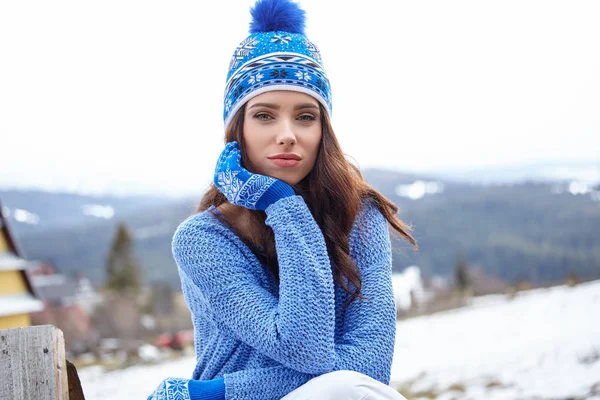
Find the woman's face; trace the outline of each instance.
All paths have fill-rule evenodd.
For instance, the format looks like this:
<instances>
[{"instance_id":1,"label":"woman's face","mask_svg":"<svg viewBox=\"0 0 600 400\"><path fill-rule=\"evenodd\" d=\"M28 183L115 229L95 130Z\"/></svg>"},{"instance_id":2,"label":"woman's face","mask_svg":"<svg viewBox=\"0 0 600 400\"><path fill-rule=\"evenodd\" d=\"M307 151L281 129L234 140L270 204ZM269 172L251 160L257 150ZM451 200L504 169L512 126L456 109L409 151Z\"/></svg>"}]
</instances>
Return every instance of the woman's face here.
<instances>
[{"instance_id":1,"label":"woman's face","mask_svg":"<svg viewBox=\"0 0 600 400\"><path fill-rule=\"evenodd\" d=\"M246 104L243 128L243 134L246 152L251 165L246 167L252 172L277 178L291 185L296 184L309 174L313 168L316 160L322 134L319 104L312 96L303 93L292 91L273 91L263 93L254 97Z\"/></svg>"}]
</instances>

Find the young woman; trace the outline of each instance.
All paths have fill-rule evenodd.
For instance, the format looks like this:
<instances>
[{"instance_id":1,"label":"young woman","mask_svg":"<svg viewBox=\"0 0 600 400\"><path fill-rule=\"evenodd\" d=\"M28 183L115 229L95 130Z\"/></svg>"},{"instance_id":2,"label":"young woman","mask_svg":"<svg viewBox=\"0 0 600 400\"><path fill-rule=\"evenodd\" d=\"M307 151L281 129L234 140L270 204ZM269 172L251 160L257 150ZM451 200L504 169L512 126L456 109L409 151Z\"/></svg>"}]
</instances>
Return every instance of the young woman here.
<instances>
[{"instance_id":1,"label":"young woman","mask_svg":"<svg viewBox=\"0 0 600 400\"><path fill-rule=\"evenodd\" d=\"M239 45L232 59L225 92L225 147L215 168L214 183L202 199L198 212L179 225L173 239L173 254L179 268L183 292L193 316L197 365L191 379L165 378L150 399L404 399L398 392L388 386L395 342L396 316L391 280L391 251L388 225L417 248L407 226L396 217L397 207L363 180L358 170L346 160L330 125L331 99L329 84L318 49L304 36L304 12L291 0L258 0L252 11L251 35Z\"/></svg>"}]
</instances>

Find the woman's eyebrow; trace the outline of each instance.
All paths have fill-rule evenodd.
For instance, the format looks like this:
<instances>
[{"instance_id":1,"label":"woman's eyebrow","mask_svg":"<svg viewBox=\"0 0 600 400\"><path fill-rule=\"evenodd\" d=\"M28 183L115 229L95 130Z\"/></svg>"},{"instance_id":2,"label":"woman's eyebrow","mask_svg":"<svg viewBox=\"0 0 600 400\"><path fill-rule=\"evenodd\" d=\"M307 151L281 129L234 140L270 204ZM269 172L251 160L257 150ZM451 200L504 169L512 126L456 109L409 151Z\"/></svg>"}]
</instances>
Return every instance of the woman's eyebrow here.
<instances>
[{"instance_id":1,"label":"woman's eyebrow","mask_svg":"<svg viewBox=\"0 0 600 400\"><path fill-rule=\"evenodd\" d=\"M280 109L280 106L272 103L256 103L252 105L248 108L251 109L257 107L264 107L273 109L278 110ZM314 109L318 109L319 107L313 103L305 103L294 106L294 110L295 110L311 108Z\"/></svg>"},{"instance_id":2,"label":"woman's eyebrow","mask_svg":"<svg viewBox=\"0 0 600 400\"><path fill-rule=\"evenodd\" d=\"M294 109L296 110L310 108L319 109L319 107L313 103L306 103L302 104L296 105Z\"/></svg>"},{"instance_id":3,"label":"woman's eyebrow","mask_svg":"<svg viewBox=\"0 0 600 400\"><path fill-rule=\"evenodd\" d=\"M271 108L277 110L281 109L280 108L280 106L270 103L256 103L249 107L249 109L251 109L257 107L262 107Z\"/></svg>"}]
</instances>

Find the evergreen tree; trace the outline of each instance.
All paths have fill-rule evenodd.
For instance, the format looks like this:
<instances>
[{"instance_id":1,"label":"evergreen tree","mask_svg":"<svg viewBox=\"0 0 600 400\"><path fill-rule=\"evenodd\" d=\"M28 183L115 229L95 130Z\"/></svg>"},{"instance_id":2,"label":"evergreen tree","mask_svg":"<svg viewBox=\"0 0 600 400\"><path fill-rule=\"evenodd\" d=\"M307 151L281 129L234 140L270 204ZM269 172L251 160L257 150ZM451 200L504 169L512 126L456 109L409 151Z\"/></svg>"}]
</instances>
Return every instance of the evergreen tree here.
<instances>
[{"instance_id":1,"label":"evergreen tree","mask_svg":"<svg viewBox=\"0 0 600 400\"><path fill-rule=\"evenodd\" d=\"M580 281L578 276L576 272L572 271L568 274L566 281L566 285L570 287L576 286Z\"/></svg>"},{"instance_id":2,"label":"evergreen tree","mask_svg":"<svg viewBox=\"0 0 600 400\"><path fill-rule=\"evenodd\" d=\"M462 256L458 257L454 273L455 286L459 293L464 294L470 289L472 284L469 275L468 267L465 260Z\"/></svg>"},{"instance_id":3,"label":"evergreen tree","mask_svg":"<svg viewBox=\"0 0 600 400\"><path fill-rule=\"evenodd\" d=\"M121 222L117 228L107 261L107 265L106 269L108 278L107 288L120 293L126 292L137 293L141 285L141 272L133 253L133 239L125 225Z\"/></svg>"},{"instance_id":4,"label":"evergreen tree","mask_svg":"<svg viewBox=\"0 0 600 400\"><path fill-rule=\"evenodd\" d=\"M154 315L172 315L176 310L174 290L170 284L163 282L157 282L152 285L152 293L150 303L150 312Z\"/></svg>"}]
</instances>

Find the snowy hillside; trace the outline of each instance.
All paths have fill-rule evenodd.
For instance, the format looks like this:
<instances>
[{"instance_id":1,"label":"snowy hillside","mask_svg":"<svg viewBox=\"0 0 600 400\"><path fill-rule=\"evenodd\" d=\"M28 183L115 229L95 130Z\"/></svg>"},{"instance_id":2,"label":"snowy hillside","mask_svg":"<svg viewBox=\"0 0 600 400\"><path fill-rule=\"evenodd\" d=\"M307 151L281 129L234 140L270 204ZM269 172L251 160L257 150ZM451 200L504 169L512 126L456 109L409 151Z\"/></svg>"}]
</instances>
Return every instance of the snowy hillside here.
<instances>
[{"instance_id":1,"label":"snowy hillside","mask_svg":"<svg viewBox=\"0 0 600 400\"><path fill-rule=\"evenodd\" d=\"M392 372L392 385L399 387L409 399L554 399L600 399L600 280L569 288L563 286L520 293L512 301L503 296L488 296L475 299L469 307L425 317L398 322L396 351ZM163 378L169 376L189 377L194 367L194 358L185 358L177 361L154 366L135 367L116 372L104 373L98 368L81 369L80 376L87 400L104 399L122 400L145 399Z\"/></svg>"},{"instance_id":2,"label":"snowy hillside","mask_svg":"<svg viewBox=\"0 0 600 400\"><path fill-rule=\"evenodd\" d=\"M452 386L460 390L437 399L565 399L594 398L591 394L593 384L596 398L600 400L600 280L570 288L564 286L524 292L511 301L507 301L505 296L491 296L479 298L468 308L405 321L398 324L396 347L392 375L393 384L410 383L410 392L442 392Z\"/></svg>"}]
</instances>

